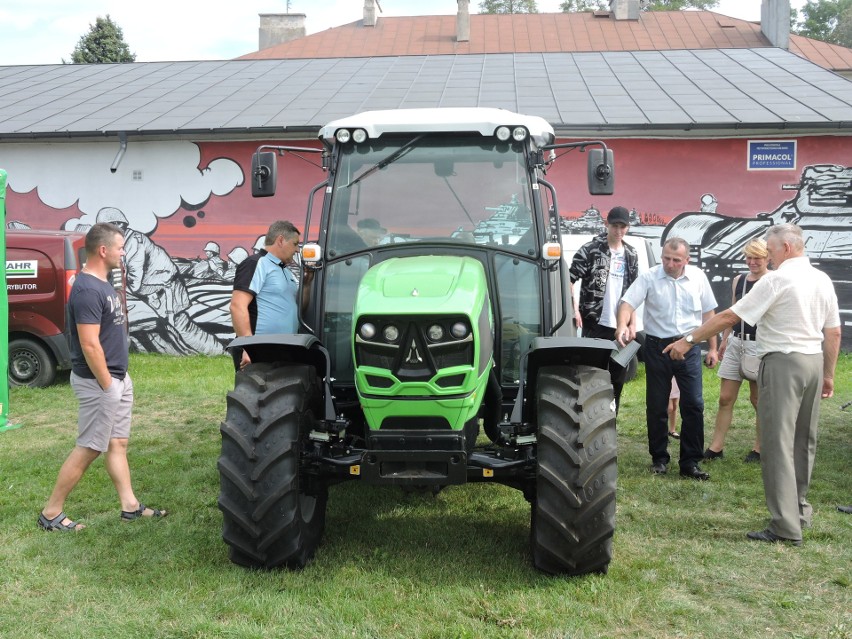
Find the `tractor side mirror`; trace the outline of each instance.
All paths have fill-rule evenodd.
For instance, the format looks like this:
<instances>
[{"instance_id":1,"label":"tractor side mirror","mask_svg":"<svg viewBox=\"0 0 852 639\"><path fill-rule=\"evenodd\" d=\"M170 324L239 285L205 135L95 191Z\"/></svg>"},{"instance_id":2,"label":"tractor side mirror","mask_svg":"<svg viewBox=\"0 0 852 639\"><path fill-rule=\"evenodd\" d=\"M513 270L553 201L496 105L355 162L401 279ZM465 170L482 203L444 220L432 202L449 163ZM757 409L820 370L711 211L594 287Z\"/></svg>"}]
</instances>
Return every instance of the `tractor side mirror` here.
<instances>
[{"instance_id":1,"label":"tractor side mirror","mask_svg":"<svg viewBox=\"0 0 852 639\"><path fill-rule=\"evenodd\" d=\"M590 195L612 195L614 191L614 162L613 151L610 149L592 149L588 151L588 187Z\"/></svg>"},{"instance_id":2,"label":"tractor side mirror","mask_svg":"<svg viewBox=\"0 0 852 639\"><path fill-rule=\"evenodd\" d=\"M274 196L276 188L277 176L277 160L275 152L256 152L252 157L251 180L253 197L267 197Z\"/></svg>"}]
</instances>

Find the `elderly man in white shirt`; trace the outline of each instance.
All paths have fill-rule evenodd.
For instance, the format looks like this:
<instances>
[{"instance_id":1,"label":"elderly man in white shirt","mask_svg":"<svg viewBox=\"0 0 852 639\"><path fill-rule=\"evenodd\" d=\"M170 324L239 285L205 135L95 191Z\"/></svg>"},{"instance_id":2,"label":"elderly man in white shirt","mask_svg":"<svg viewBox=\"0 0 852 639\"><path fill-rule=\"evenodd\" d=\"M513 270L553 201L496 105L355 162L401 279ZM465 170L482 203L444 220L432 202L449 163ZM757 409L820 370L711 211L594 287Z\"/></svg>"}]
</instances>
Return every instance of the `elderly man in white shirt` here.
<instances>
[{"instance_id":1,"label":"elderly man in white shirt","mask_svg":"<svg viewBox=\"0 0 852 639\"><path fill-rule=\"evenodd\" d=\"M634 338L629 329L630 316L644 301L645 307L644 319L646 336L644 347L646 378L646 417L652 473L660 475L667 473L670 456L668 452L668 408L673 376L680 389L680 409L682 422L679 463L680 475L688 479L708 480L710 476L697 465L703 459L704 441L704 412L701 353L698 341L690 342L685 358L676 362L663 354L663 349L691 332L713 316L717 304L707 277L699 268L689 265L689 246L683 238L670 238L663 246L661 264L640 275L623 296L618 309L618 323L614 337L622 345ZM709 350L704 362L711 368L717 363L716 337L714 333L709 339Z\"/></svg>"},{"instance_id":2,"label":"elderly man in white shirt","mask_svg":"<svg viewBox=\"0 0 852 639\"><path fill-rule=\"evenodd\" d=\"M801 229L793 224L771 226L767 232L767 246L770 260L776 270L767 274L738 302L692 333L694 341L743 321L757 326L757 351L761 361L758 383L760 390L758 405L762 428L761 462L766 501L771 518L766 529L747 533L748 539L772 543L783 542L802 545L802 529L811 526L812 508L806 499L815 456L820 397L831 397L834 392L834 374L839 350L841 334L838 301L832 282L826 274L814 268L805 255ZM684 339L666 348L673 359L680 359L689 347Z\"/></svg>"}]
</instances>

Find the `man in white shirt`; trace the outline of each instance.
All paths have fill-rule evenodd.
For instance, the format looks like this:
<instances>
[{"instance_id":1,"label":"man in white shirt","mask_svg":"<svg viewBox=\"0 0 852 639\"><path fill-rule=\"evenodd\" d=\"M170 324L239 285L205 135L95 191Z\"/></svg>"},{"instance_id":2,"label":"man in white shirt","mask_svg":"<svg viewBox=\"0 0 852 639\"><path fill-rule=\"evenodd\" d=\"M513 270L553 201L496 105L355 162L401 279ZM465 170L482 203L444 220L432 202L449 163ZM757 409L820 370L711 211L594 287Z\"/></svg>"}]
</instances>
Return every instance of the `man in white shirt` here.
<instances>
[{"instance_id":1,"label":"man in white shirt","mask_svg":"<svg viewBox=\"0 0 852 639\"><path fill-rule=\"evenodd\" d=\"M801 229L792 224L770 226L767 232L767 251L775 270L762 277L741 300L696 330L692 335L694 342L743 321L757 326L757 351L761 361L758 383L760 390L758 405L762 428L761 464L767 506L771 521L765 530L746 533L749 539L771 543L784 542L802 545L802 529L811 526L812 508L806 499L815 455L820 399L834 396L834 373L841 340L840 317L836 293L829 277L812 266L805 254ZM681 358L687 345L683 339L666 349L674 360Z\"/></svg>"},{"instance_id":2,"label":"man in white shirt","mask_svg":"<svg viewBox=\"0 0 852 639\"><path fill-rule=\"evenodd\" d=\"M677 362L663 354L666 347L691 332L713 316L717 304L707 277L699 268L689 265L689 245L681 238L669 238L662 248L662 264L642 273L623 296L617 315L616 339L622 346L634 338L630 325L631 315L644 301L645 307L644 317L646 337L644 347L646 379L646 414L651 470L655 474L667 474L670 457L668 450L668 405L674 376L680 390L680 408L682 424L680 443L679 469L681 477L704 481L710 476L700 468L699 461L703 459L704 443L704 409L700 341L691 342L684 358ZM704 362L711 368L717 363L716 334L708 338L709 350Z\"/></svg>"}]
</instances>

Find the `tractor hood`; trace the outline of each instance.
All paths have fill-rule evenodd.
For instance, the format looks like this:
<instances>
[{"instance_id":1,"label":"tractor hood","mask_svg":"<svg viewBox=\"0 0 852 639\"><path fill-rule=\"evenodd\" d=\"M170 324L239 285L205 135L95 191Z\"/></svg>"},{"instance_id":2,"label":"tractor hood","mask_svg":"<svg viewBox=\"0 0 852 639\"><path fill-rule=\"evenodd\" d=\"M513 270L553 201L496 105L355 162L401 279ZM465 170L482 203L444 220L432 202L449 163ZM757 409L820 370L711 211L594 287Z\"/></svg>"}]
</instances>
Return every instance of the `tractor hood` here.
<instances>
[{"instance_id":1,"label":"tractor hood","mask_svg":"<svg viewBox=\"0 0 852 639\"><path fill-rule=\"evenodd\" d=\"M477 314L485 301L487 293L487 283L484 269L480 262L470 257L442 256L418 256L403 258L394 258L384 261L369 269L361 281L356 299L355 314L359 316L366 314L387 313L395 315L415 314L464 315L470 317L472 313Z\"/></svg>"}]
</instances>

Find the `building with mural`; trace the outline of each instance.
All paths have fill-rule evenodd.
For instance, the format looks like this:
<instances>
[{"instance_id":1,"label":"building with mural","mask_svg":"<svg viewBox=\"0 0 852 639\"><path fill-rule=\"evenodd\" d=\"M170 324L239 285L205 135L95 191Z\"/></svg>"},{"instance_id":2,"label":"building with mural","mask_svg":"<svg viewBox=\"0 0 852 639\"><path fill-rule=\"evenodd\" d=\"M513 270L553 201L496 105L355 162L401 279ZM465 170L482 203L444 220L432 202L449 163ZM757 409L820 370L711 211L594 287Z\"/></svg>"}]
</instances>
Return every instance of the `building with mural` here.
<instances>
[{"instance_id":1,"label":"building with mural","mask_svg":"<svg viewBox=\"0 0 852 639\"><path fill-rule=\"evenodd\" d=\"M329 45L316 51L316 36L306 36L230 61L0 67L0 166L8 172L7 225L84 230L101 219L121 224L127 243L127 293L133 345L137 350L171 353L220 353L233 334L228 309L234 264L254 252L258 238L281 212L303 229L311 189L325 178L316 154L282 157L284 180L274 198L251 199L251 155L261 143L319 146L317 131L329 120L372 109L454 106L495 106L546 118L562 141L603 138L616 154L616 195L589 197L582 179L586 158L577 152L559 156L547 177L558 188L560 213L569 232L593 233L602 212L620 204L631 210L631 233L658 241L676 235L686 238L712 281L723 308L730 299L730 277L745 268L740 249L774 223L792 221L804 227L810 259L832 276L841 299L845 351L852 345L852 84L842 74L852 68L852 50L815 48L823 58L810 60L798 35L775 47L758 26L708 12L667 12L618 17L614 14L541 14L537 16L468 16L468 33L461 29L465 16L423 16L437 24L453 23L453 33L442 26L429 42L455 44L455 51L401 51L369 50L369 38L351 39L348 56ZM540 50L527 46L510 52L483 50L490 18L541 24ZM702 24L710 35L699 42L657 42L665 21L685 23L694 35ZM366 20L339 28L383 35L381 17L368 26ZM511 197L488 207L498 212L512 209ZM405 188L386 195L406 204ZM448 188L471 189L448 176ZM319 229L306 229L302 239L315 238ZM567 30L574 34L573 49L565 44ZM581 25L588 37L586 49L578 35ZM555 24L557 38L547 29L548 19Z\"/></svg>"}]
</instances>

